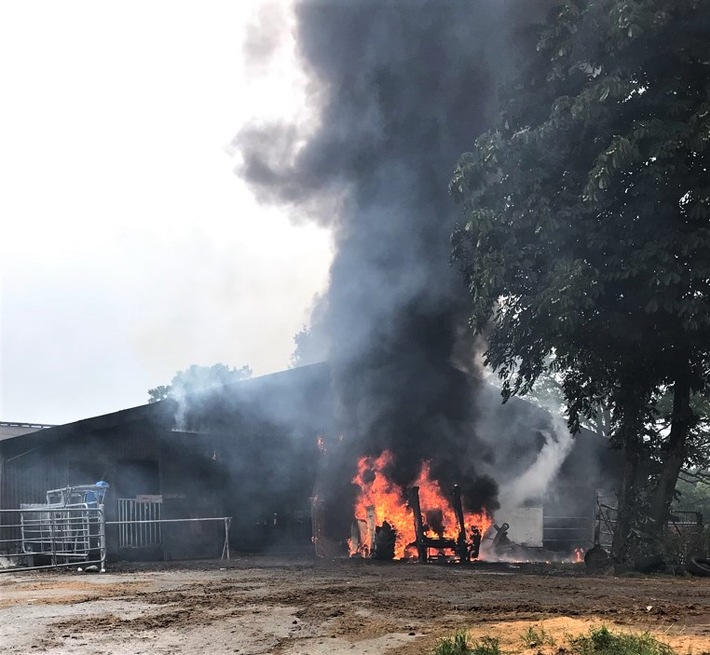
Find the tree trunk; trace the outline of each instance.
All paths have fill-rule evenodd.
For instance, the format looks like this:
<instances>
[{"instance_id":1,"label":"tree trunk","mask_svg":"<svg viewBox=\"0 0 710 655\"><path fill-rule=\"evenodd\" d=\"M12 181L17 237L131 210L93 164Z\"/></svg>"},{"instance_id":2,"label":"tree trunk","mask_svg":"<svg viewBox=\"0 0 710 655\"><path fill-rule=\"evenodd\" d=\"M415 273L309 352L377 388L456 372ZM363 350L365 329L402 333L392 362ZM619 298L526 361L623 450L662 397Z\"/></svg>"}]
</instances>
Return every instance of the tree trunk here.
<instances>
[{"instance_id":1,"label":"tree trunk","mask_svg":"<svg viewBox=\"0 0 710 655\"><path fill-rule=\"evenodd\" d=\"M618 499L617 521L614 530L611 555L613 560L618 563L624 563L630 559L630 539L636 511L636 497L637 483L640 466L640 452L637 435L624 434L623 452L624 458L623 477Z\"/></svg>"},{"instance_id":2,"label":"tree trunk","mask_svg":"<svg viewBox=\"0 0 710 655\"><path fill-rule=\"evenodd\" d=\"M621 419L617 442L622 446L624 460L622 484L619 490L617 520L614 530L611 557L618 564L630 562L635 555L633 533L638 524L640 510L639 491L645 469L644 452L641 436L643 425L644 408L647 401L647 392L632 379L623 384L619 399L620 405L618 409Z\"/></svg>"},{"instance_id":3,"label":"tree trunk","mask_svg":"<svg viewBox=\"0 0 710 655\"><path fill-rule=\"evenodd\" d=\"M678 477L685 459L687 438L693 422L693 413L690 406L691 386L689 375L684 371L675 382L673 390L673 405L671 417L671 428L668 442L664 451L663 467L659 476L652 500L651 511L655 535L659 540L662 536L664 527L668 519Z\"/></svg>"}]
</instances>

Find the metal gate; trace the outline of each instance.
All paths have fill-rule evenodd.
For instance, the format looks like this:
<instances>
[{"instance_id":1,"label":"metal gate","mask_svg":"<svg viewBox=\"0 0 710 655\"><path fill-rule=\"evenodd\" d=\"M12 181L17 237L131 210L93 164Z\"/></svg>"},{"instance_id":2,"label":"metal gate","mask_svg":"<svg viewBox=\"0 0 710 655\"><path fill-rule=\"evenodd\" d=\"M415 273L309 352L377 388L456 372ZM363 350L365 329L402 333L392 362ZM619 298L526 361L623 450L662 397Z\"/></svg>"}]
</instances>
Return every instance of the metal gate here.
<instances>
[{"instance_id":1,"label":"metal gate","mask_svg":"<svg viewBox=\"0 0 710 655\"><path fill-rule=\"evenodd\" d=\"M118 548L141 548L162 545L161 518L161 501L154 497L138 497L134 498L118 498Z\"/></svg>"},{"instance_id":2,"label":"metal gate","mask_svg":"<svg viewBox=\"0 0 710 655\"><path fill-rule=\"evenodd\" d=\"M102 501L108 484L103 481L93 485L81 485L46 491L47 503L21 504L20 509L0 509L0 571L23 570L92 565L103 572L106 554L105 523Z\"/></svg>"},{"instance_id":3,"label":"metal gate","mask_svg":"<svg viewBox=\"0 0 710 655\"><path fill-rule=\"evenodd\" d=\"M596 542L608 552L611 552L614 533L616 526L618 512L617 509L617 500L615 495L608 492L598 491L596 501L597 510L596 521Z\"/></svg>"}]
</instances>

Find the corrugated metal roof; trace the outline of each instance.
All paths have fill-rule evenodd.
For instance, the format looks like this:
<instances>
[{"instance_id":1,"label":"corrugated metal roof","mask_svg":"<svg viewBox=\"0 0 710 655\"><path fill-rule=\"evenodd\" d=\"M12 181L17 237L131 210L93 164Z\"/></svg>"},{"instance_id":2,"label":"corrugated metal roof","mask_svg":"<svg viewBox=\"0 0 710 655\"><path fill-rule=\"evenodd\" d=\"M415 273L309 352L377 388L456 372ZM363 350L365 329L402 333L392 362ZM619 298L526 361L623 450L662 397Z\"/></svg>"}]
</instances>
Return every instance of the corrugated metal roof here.
<instances>
[{"instance_id":1,"label":"corrugated metal roof","mask_svg":"<svg viewBox=\"0 0 710 655\"><path fill-rule=\"evenodd\" d=\"M42 430L47 429L46 438L56 438L83 432L111 428L129 421L157 418L172 418L175 413L175 401L167 399L130 408L61 425L40 425L13 423L4 424L18 427L13 431L9 429L7 433L0 432L0 442ZM317 363L243 380L204 391L207 393L221 389L228 393L239 391L247 402L252 395L266 392L267 390L276 391L280 385L291 386L302 384L313 377L328 376L329 371L327 363ZM29 426L26 431L20 430L20 426Z\"/></svg>"},{"instance_id":2,"label":"corrugated metal roof","mask_svg":"<svg viewBox=\"0 0 710 655\"><path fill-rule=\"evenodd\" d=\"M11 438L39 431L40 430L48 428L55 427L54 425L41 424L28 422L10 422L0 421L0 441Z\"/></svg>"}]
</instances>

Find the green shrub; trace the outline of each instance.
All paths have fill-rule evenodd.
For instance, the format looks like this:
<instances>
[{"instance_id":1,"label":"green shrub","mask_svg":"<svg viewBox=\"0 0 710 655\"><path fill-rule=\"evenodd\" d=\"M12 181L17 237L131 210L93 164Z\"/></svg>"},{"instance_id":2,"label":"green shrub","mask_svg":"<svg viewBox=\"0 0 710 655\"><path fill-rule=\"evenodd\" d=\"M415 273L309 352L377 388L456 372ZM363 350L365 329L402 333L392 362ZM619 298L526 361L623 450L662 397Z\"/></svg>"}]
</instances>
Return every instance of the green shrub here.
<instances>
[{"instance_id":1,"label":"green shrub","mask_svg":"<svg viewBox=\"0 0 710 655\"><path fill-rule=\"evenodd\" d=\"M648 633L634 634L613 633L603 626L589 630L589 634L569 639L570 648L561 648L556 652L570 655L676 655L670 646L657 640ZM501 655L499 640L489 636L484 636L480 640L472 641L467 632L462 630L440 641L432 655ZM555 647L555 642L551 635L540 625L532 625L520 637L525 648L537 648L539 653L553 651L540 651L541 647Z\"/></svg>"},{"instance_id":2,"label":"green shrub","mask_svg":"<svg viewBox=\"0 0 710 655\"><path fill-rule=\"evenodd\" d=\"M449 637L441 640L434 651L433 655L501 655L498 639L486 636L475 642L470 641L468 635L465 631L460 631Z\"/></svg>"},{"instance_id":3,"label":"green shrub","mask_svg":"<svg viewBox=\"0 0 710 655\"><path fill-rule=\"evenodd\" d=\"M471 655L501 655L498 639L486 636L476 643L471 651Z\"/></svg>"},{"instance_id":4,"label":"green shrub","mask_svg":"<svg viewBox=\"0 0 710 655\"><path fill-rule=\"evenodd\" d=\"M597 629L592 629L588 636L582 636L571 640L573 652L579 655L674 655L672 648L666 644L660 642L647 633L636 635L619 634L610 632L605 626Z\"/></svg>"},{"instance_id":5,"label":"green shrub","mask_svg":"<svg viewBox=\"0 0 710 655\"><path fill-rule=\"evenodd\" d=\"M449 637L441 640L434 651L434 655L467 655L471 652L469 648L468 636L465 631L460 631Z\"/></svg>"},{"instance_id":6,"label":"green shrub","mask_svg":"<svg viewBox=\"0 0 710 655\"><path fill-rule=\"evenodd\" d=\"M555 642L551 635L545 631L544 627L540 626L530 626L521 636L522 643L527 648L538 648L542 646L554 646Z\"/></svg>"}]
</instances>

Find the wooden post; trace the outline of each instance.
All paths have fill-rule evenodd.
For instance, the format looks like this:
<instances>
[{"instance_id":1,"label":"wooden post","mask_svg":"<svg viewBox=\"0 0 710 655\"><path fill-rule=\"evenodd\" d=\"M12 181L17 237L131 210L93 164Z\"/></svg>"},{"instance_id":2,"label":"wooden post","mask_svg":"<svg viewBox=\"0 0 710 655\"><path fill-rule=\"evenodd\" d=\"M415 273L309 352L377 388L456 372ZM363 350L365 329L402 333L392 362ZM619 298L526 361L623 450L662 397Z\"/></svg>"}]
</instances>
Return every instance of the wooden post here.
<instances>
[{"instance_id":1,"label":"wooden post","mask_svg":"<svg viewBox=\"0 0 710 655\"><path fill-rule=\"evenodd\" d=\"M414 523L416 538L416 545L420 562L427 562L428 556L428 550L425 544L425 540L423 526L421 510L419 498L419 486L412 486L409 491L409 504L414 516Z\"/></svg>"},{"instance_id":2,"label":"wooden post","mask_svg":"<svg viewBox=\"0 0 710 655\"><path fill-rule=\"evenodd\" d=\"M366 507L367 524L369 535L368 556L372 556L373 551L375 546L375 542L377 522L375 510L374 506L370 505Z\"/></svg>"},{"instance_id":3,"label":"wooden post","mask_svg":"<svg viewBox=\"0 0 710 655\"><path fill-rule=\"evenodd\" d=\"M452 492L452 501L453 507L457 520L459 528L456 549L460 562L464 563L469 561L469 553L468 544L466 538L466 532L462 504L461 492L459 485L454 485Z\"/></svg>"}]
</instances>

